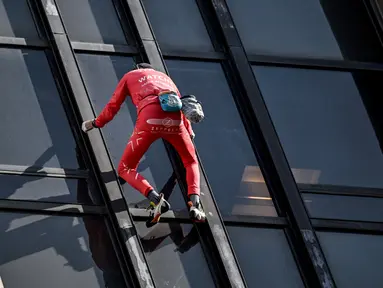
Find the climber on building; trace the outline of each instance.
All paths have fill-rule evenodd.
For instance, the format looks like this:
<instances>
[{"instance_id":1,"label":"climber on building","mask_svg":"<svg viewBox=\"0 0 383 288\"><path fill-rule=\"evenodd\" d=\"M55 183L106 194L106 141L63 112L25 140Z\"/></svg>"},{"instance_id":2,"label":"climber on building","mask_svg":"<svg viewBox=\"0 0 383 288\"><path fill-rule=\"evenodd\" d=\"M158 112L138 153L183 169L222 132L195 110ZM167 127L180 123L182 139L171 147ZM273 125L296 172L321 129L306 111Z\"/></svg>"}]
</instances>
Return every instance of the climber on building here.
<instances>
[{"instance_id":1,"label":"climber on building","mask_svg":"<svg viewBox=\"0 0 383 288\"><path fill-rule=\"evenodd\" d=\"M170 205L164 198L164 194L158 194L150 184L136 170L140 160L153 142L160 138L164 139L172 145L180 156L186 171L188 202L190 216L194 222L204 222L206 218L200 203L200 177L198 161L192 140L195 136L190 121L197 123L203 119L203 112L200 104L193 95L186 95L182 97L178 89L170 77L163 73L154 69L150 64L140 63L131 71L125 74L118 84L110 100L97 118L82 122L82 130L86 133L94 128L101 128L114 118L128 94L137 109L137 118L134 130L128 142L119 164L118 169L119 176L150 200L149 209L151 213L148 223L155 224L159 221L161 215L170 209Z\"/></svg>"}]
</instances>

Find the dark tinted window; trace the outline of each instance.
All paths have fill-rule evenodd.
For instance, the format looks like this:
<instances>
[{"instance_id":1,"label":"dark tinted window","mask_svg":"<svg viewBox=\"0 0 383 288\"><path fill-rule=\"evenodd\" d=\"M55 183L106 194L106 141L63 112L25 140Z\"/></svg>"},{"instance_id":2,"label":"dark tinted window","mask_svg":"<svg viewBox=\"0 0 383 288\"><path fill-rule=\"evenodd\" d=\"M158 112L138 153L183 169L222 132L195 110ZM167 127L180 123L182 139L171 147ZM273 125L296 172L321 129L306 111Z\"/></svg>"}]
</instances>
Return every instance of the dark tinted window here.
<instances>
[{"instance_id":1,"label":"dark tinted window","mask_svg":"<svg viewBox=\"0 0 383 288\"><path fill-rule=\"evenodd\" d=\"M0 0L0 36L15 37L34 39L39 39L37 32L31 13L26 0Z\"/></svg>"},{"instance_id":2,"label":"dark tinted window","mask_svg":"<svg viewBox=\"0 0 383 288\"><path fill-rule=\"evenodd\" d=\"M170 60L166 62L171 76L179 88L182 94L192 94L201 100L206 117L203 122L193 126L196 136L195 141L210 183L221 211L225 214L255 215L276 216L275 210L261 172L235 104L234 100L228 85L221 65L217 63L195 62Z\"/></svg>"},{"instance_id":3,"label":"dark tinted window","mask_svg":"<svg viewBox=\"0 0 383 288\"><path fill-rule=\"evenodd\" d=\"M359 197L343 196L303 193L302 197L311 217L316 218L322 218L346 220L365 221L370 221L383 222L383 199L379 198Z\"/></svg>"},{"instance_id":4,"label":"dark tinted window","mask_svg":"<svg viewBox=\"0 0 383 288\"><path fill-rule=\"evenodd\" d=\"M75 179L55 178L40 176L42 177L28 176L0 175L0 181L1 185L0 194L0 198L23 200L37 200L51 202L67 202L72 203L77 202L90 204L93 203L99 203L99 199L94 197L97 195L94 187L84 179Z\"/></svg>"},{"instance_id":5,"label":"dark tinted window","mask_svg":"<svg viewBox=\"0 0 383 288\"><path fill-rule=\"evenodd\" d=\"M5 49L0 49L0 68L7 73L0 73L0 85L1 89L0 104L0 131L1 135L0 148L0 164L73 168L78 168L78 161L76 155L76 145L53 78L50 69L49 65L44 53L40 51Z\"/></svg>"},{"instance_id":6,"label":"dark tinted window","mask_svg":"<svg viewBox=\"0 0 383 288\"><path fill-rule=\"evenodd\" d=\"M348 234L324 232L317 232L319 240L337 286L341 288L358 288L362 287L379 288L383 286L383 275L381 271L381 267L383 254L383 237L374 235L352 234Z\"/></svg>"},{"instance_id":7,"label":"dark tinted window","mask_svg":"<svg viewBox=\"0 0 383 288\"><path fill-rule=\"evenodd\" d=\"M155 0L143 0L150 22L153 28L156 38L159 42L162 49L178 50L185 51L214 51L214 50L199 10L195 0L185 0L181 1L177 0L163 0L159 1Z\"/></svg>"},{"instance_id":8,"label":"dark tinted window","mask_svg":"<svg viewBox=\"0 0 383 288\"><path fill-rule=\"evenodd\" d=\"M304 287L298 270L283 230L266 229L258 228L232 227L230 225L227 230L239 262L249 287L262 287L267 288L278 287Z\"/></svg>"},{"instance_id":9,"label":"dark tinted window","mask_svg":"<svg viewBox=\"0 0 383 288\"><path fill-rule=\"evenodd\" d=\"M126 44L126 41L112 1L108 0L57 0L57 1L65 26L72 41L114 44Z\"/></svg>"},{"instance_id":10,"label":"dark tinted window","mask_svg":"<svg viewBox=\"0 0 383 288\"><path fill-rule=\"evenodd\" d=\"M373 83L365 82L358 73L352 74L348 72L322 71L271 67L255 67L254 71L273 121L296 179L298 183L317 184L327 184L369 187L383 187L383 178L381 174L383 167L383 156L376 136L362 99L368 102L367 98L375 98L380 97L380 93L373 89L378 89Z\"/></svg>"},{"instance_id":11,"label":"dark tinted window","mask_svg":"<svg viewBox=\"0 0 383 288\"><path fill-rule=\"evenodd\" d=\"M58 288L77 287L114 287L123 288L122 278L117 260L104 222L102 218L88 216L84 218L44 216L44 215L10 214L0 213L0 243L2 250L0 257L0 274L4 287L11 288L32 287L49 288L54 287Z\"/></svg>"},{"instance_id":12,"label":"dark tinted window","mask_svg":"<svg viewBox=\"0 0 383 288\"><path fill-rule=\"evenodd\" d=\"M109 100L119 81L123 75L132 69L134 61L130 58L115 56L103 56L79 54L77 55L82 73L92 102L95 109L96 113L100 113ZM128 96L117 116L102 129L105 138L115 167L117 167L130 136L133 130L136 119L136 107L132 104L131 100ZM168 180L173 171L161 140L152 144L148 151L141 160L138 171L159 191ZM124 189L131 206L139 205L143 208L149 202L140 202L145 199L141 194L126 183ZM178 187L173 193L170 199L173 209L179 209L186 208L182 195Z\"/></svg>"},{"instance_id":13,"label":"dark tinted window","mask_svg":"<svg viewBox=\"0 0 383 288\"><path fill-rule=\"evenodd\" d=\"M241 1L233 0L227 0L228 4L244 46L248 53L282 55L298 57L311 57L360 60L366 61L371 60L381 60L381 46L365 7L364 1L353 1L351 6L349 0L340 0L336 1L328 0L294 0L290 1L278 0L271 1L267 0L245 0ZM367 52L366 47L370 47Z\"/></svg>"},{"instance_id":14,"label":"dark tinted window","mask_svg":"<svg viewBox=\"0 0 383 288\"><path fill-rule=\"evenodd\" d=\"M136 223L141 242L145 251L149 266L155 282L156 287L186 287L215 287L210 272L199 243L198 232L188 224L175 223L160 223L149 229L145 227L145 223Z\"/></svg>"}]
</instances>

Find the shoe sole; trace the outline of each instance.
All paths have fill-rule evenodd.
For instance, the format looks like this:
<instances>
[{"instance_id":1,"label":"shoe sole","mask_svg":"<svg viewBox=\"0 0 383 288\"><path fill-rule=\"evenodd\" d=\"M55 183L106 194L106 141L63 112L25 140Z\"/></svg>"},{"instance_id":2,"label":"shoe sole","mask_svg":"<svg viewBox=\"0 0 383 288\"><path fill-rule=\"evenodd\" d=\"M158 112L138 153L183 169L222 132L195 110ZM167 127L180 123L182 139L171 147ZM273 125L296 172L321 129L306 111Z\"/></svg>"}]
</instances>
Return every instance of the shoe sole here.
<instances>
[{"instance_id":1,"label":"shoe sole","mask_svg":"<svg viewBox=\"0 0 383 288\"><path fill-rule=\"evenodd\" d=\"M158 223L161 217L161 214L158 214L156 217L155 216L151 222L152 223Z\"/></svg>"},{"instance_id":2,"label":"shoe sole","mask_svg":"<svg viewBox=\"0 0 383 288\"><path fill-rule=\"evenodd\" d=\"M161 212L155 216L151 221L150 219L146 222L146 226L149 228L153 226L158 223L162 215L163 214L170 210L170 204L166 201L167 202L163 202L163 204L166 204L164 208L163 205L160 210L161 210ZM163 197L163 196L161 193L160 195Z\"/></svg>"},{"instance_id":3,"label":"shoe sole","mask_svg":"<svg viewBox=\"0 0 383 288\"><path fill-rule=\"evenodd\" d=\"M161 214L158 215L152 219L150 220L149 218L146 222L146 227L148 228L152 227L158 223L161 217Z\"/></svg>"}]
</instances>

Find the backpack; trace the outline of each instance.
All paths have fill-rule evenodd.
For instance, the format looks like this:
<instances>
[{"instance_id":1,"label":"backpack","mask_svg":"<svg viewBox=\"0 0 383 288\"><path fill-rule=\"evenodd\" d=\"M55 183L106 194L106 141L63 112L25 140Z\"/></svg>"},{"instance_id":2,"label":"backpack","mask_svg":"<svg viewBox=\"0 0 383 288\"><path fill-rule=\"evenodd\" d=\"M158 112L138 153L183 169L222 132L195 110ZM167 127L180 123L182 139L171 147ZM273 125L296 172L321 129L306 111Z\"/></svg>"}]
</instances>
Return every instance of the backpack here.
<instances>
[{"instance_id":1,"label":"backpack","mask_svg":"<svg viewBox=\"0 0 383 288\"><path fill-rule=\"evenodd\" d=\"M182 97L181 96L182 108L183 109L181 109L185 116L189 121L193 123L197 123L201 122L204 118L204 114L200 100L199 102L194 95L186 95Z\"/></svg>"}]
</instances>

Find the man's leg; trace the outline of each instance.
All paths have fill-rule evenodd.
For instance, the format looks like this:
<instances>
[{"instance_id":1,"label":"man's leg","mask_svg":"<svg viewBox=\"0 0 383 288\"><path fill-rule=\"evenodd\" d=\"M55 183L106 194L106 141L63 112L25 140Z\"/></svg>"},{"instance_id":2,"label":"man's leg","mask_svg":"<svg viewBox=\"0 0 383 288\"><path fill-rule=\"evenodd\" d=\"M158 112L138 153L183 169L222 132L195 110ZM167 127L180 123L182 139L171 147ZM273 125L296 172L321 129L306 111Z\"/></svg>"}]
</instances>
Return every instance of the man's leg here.
<instances>
[{"instance_id":1,"label":"man's leg","mask_svg":"<svg viewBox=\"0 0 383 288\"><path fill-rule=\"evenodd\" d=\"M205 221L205 214L202 210L199 199L200 191L200 176L198 160L196 154L195 148L189 134L184 126L181 126L180 129L181 133L177 134L164 134L163 137L166 140L174 147L180 156L186 170L186 179L188 187L188 191L187 191L189 200L188 204L190 208L190 213L193 220L200 221Z\"/></svg>"},{"instance_id":2,"label":"man's leg","mask_svg":"<svg viewBox=\"0 0 383 288\"><path fill-rule=\"evenodd\" d=\"M122 178L134 188L146 197L153 188L146 179L139 174L136 169L137 169L140 160L150 146L156 139L155 135L154 135L149 132L143 131L137 132L135 131L129 140L121 159L118 168L118 175Z\"/></svg>"},{"instance_id":3,"label":"man's leg","mask_svg":"<svg viewBox=\"0 0 383 288\"><path fill-rule=\"evenodd\" d=\"M140 160L153 142L158 139L158 135L147 131L140 131L135 128L135 131L129 140L118 167L118 175L122 178L129 184L150 200L153 212L148 222L148 223L154 224L158 222L162 213L164 213L170 209L170 205L163 197L163 195L158 195L158 194L144 177L137 172L137 168Z\"/></svg>"}]
</instances>

